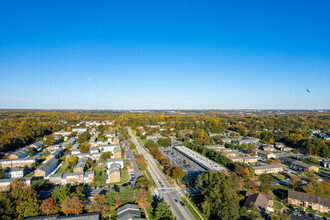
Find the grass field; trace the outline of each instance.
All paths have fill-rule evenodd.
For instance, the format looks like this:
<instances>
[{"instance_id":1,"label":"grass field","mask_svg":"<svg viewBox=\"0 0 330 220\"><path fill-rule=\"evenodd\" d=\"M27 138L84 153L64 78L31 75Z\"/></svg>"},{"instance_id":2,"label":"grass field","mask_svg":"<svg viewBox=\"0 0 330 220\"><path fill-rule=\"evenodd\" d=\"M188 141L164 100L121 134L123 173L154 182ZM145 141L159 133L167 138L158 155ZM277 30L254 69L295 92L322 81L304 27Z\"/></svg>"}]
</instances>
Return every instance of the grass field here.
<instances>
[{"instance_id":1,"label":"grass field","mask_svg":"<svg viewBox=\"0 0 330 220\"><path fill-rule=\"evenodd\" d=\"M203 214L199 212L199 214L200 214L199 216L198 214L195 210L195 209L198 210L198 209L195 205L194 208L190 205L190 203L193 204L193 202L188 203L188 201L183 197L181 197L182 200L186 206L192 214L196 220L205 220L207 219ZM203 217L202 219L200 216L201 215Z\"/></svg>"}]
</instances>

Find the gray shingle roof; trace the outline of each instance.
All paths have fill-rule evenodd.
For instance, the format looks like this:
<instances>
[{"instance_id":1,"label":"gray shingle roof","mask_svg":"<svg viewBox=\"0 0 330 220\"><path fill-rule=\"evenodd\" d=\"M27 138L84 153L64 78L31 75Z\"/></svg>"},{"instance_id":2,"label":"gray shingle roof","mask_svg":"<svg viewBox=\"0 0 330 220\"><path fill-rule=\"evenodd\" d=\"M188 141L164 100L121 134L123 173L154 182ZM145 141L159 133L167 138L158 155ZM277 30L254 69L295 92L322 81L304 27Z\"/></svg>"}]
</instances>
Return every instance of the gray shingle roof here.
<instances>
[{"instance_id":1,"label":"gray shingle roof","mask_svg":"<svg viewBox=\"0 0 330 220\"><path fill-rule=\"evenodd\" d=\"M288 198L295 199L301 201L306 201L312 203L316 203L320 204L329 208L330 206L330 199L328 198L320 197L316 195L301 192L293 191L289 190L288 193Z\"/></svg>"}]
</instances>

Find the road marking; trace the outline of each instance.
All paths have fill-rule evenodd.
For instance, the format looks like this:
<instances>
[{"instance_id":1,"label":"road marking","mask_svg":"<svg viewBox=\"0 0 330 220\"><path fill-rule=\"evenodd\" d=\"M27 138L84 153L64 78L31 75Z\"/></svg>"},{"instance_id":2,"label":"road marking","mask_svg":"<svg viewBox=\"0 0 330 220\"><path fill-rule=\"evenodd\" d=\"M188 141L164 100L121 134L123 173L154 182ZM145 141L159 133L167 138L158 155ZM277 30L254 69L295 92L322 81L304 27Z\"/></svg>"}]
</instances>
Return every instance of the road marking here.
<instances>
[{"instance_id":1,"label":"road marking","mask_svg":"<svg viewBox=\"0 0 330 220\"><path fill-rule=\"evenodd\" d=\"M135 136L132 132L129 133L132 133L131 137L133 137L131 138L135 140L132 142L137 142L135 143L139 152L140 150L141 152L146 158L147 155L145 154L147 153L142 150L142 147L138 141L137 140ZM159 179L159 183L160 181L163 186L165 186L165 185L162 180L157 173L150 161L149 162L150 158L149 158L149 161L148 159L147 163L151 168L154 172L154 173ZM177 207L180 212L184 218L186 220L187 220L187 219L179 207L174 200L174 203ZM169 202L171 198L168 198ZM179 200L181 200L180 197ZM139 149L140 147L141 149ZM170 203L171 205L171 202Z\"/></svg>"}]
</instances>

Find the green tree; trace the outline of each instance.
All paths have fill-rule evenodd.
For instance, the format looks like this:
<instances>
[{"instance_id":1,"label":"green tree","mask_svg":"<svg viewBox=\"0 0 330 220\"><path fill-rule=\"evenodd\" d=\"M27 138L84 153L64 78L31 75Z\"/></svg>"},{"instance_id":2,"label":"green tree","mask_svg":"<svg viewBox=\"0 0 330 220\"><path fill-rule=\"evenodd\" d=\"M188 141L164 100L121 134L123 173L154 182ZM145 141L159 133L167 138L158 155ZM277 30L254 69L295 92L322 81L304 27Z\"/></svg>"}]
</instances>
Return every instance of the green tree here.
<instances>
[{"instance_id":1,"label":"green tree","mask_svg":"<svg viewBox=\"0 0 330 220\"><path fill-rule=\"evenodd\" d=\"M6 192L0 192L0 219L8 220L13 219L15 219L16 214L15 210L15 206L14 206L12 201L11 200L11 199Z\"/></svg>"},{"instance_id":2,"label":"green tree","mask_svg":"<svg viewBox=\"0 0 330 220\"><path fill-rule=\"evenodd\" d=\"M88 142L90 138L90 133L87 131L84 132L78 136L77 142L78 141L80 143Z\"/></svg>"},{"instance_id":3,"label":"green tree","mask_svg":"<svg viewBox=\"0 0 330 220\"><path fill-rule=\"evenodd\" d=\"M241 209L239 203L239 198L237 193L238 187L238 176L234 173L225 174L223 173L210 172L203 174L199 175L196 184L197 187L201 187L203 189L202 191L203 201L201 206L204 214L210 219L237 219L240 217Z\"/></svg>"},{"instance_id":4,"label":"green tree","mask_svg":"<svg viewBox=\"0 0 330 220\"><path fill-rule=\"evenodd\" d=\"M117 200L118 192L113 189L111 189L106 193L106 197L104 201L106 205L107 203L109 206L113 206L115 205Z\"/></svg>"},{"instance_id":5,"label":"green tree","mask_svg":"<svg viewBox=\"0 0 330 220\"><path fill-rule=\"evenodd\" d=\"M0 168L0 179L4 179L5 177L5 170Z\"/></svg>"},{"instance_id":6,"label":"green tree","mask_svg":"<svg viewBox=\"0 0 330 220\"><path fill-rule=\"evenodd\" d=\"M261 219L262 219L260 212L260 211L256 205L255 206L254 202L251 202L250 205L250 211L248 215L248 219L254 220Z\"/></svg>"},{"instance_id":7,"label":"green tree","mask_svg":"<svg viewBox=\"0 0 330 220\"><path fill-rule=\"evenodd\" d=\"M133 202L134 200L135 191L134 190L131 186L127 186L125 187L121 187L120 190L120 197L122 202L124 203Z\"/></svg>"},{"instance_id":8,"label":"green tree","mask_svg":"<svg viewBox=\"0 0 330 220\"><path fill-rule=\"evenodd\" d=\"M57 198L59 204L60 204L66 199L69 197L70 197L70 188L64 185L60 185L62 186L56 186L53 191L52 193L52 197Z\"/></svg>"},{"instance_id":9,"label":"green tree","mask_svg":"<svg viewBox=\"0 0 330 220\"><path fill-rule=\"evenodd\" d=\"M156 220L172 220L173 218L173 216L171 211L169 207L165 201L163 201L159 203L158 204L155 211L154 218Z\"/></svg>"},{"instance_id":10,"label":"green tree","mask_svg":"<svg viewBox=\"0 0 330 220\"><path fill-rule=\"evenodd\" d=\"M271 193L271 192L274 188L276 184L276 180L269 174L263 174L259 177L259 181L261 181L260 186L260 191L268 194Z\"/></svg>"}]
</instances>

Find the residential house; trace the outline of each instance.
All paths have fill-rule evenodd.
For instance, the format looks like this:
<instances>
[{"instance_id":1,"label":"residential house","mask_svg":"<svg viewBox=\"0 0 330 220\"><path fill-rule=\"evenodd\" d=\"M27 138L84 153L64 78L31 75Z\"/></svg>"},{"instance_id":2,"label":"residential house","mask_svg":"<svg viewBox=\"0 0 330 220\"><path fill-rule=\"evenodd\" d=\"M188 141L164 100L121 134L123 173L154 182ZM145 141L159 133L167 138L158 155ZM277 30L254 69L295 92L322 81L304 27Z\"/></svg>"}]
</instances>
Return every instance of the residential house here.
<instances>
[{"instance_id":1,"label":"residential house","mask_svg":"<svg viewBox=\"0 0 330 220\"><path fill-rule=\"evenodd\" d=\"M47 155L46 161L47 161L53 158L59 158L60 153L64 150L61 148L60 148L54 151L48 156Z\"/></svg>"},{"instance_id":2,"label":"residential house","mask_svg":"<svg viewBox=\"0 0 330 220\"><path fill-rule=\"evenodd\" d=\"M273 200L272 198L261 193L251 193L247 192L246 197L244 202L243 207L247 207L245 208L250 209L250 205L252 201L262 213L274 212L273 211L275 210L271 207L273 207Z\"/></svg>"},{"instance_id":3,"label":"residential house","mask_svg":"<svg viewBox=\"0 0 330 220\"><path fill-rule=\"evenodd\" d=\"M120 165L118 163L114 163L112 164L111 164L109 169L107 171L108 177L107 182L110 183L116 182L120 182Z\"/></svg>"},{"instance_id":4,"label":"residential house","mask_svg":"<svg viewBox=\"0 0 330 220\"><path fill-rule=\"evenodd\" d=\"M115 163L116 163L120 165L120 168L123 168L124 166L124 161L123 159L115 158L110 158L112 159L107 159L106 164L107 168L110 169L111 165Z\"/></svg>"},{"instance_id":5,"label":"residential house","mask_svg":"<svg viewBox=\"0 0 330 220\"><path fill-rule=\"evenodd\" d=\"M49 175L49 179L48 177L50 183L54 184L59 185L62 183L62 174L53 174Z\"/></svg>"},{"instance_id":6,"label":"residential house","mask_svg":"<svg viewBox=\"0 0 330 220\"><path fill-rule=\"evenodd\" d=\"M72 132L77 132L75 133L80 134L88 130L86 129L88 128L72 128Z\"/></svg>"},{"instance_id":7,"label":"residential house","mask_svg":"<svg viewBox=\"0 0 330 220\"><path fill-rule=\"evenodd\" d=\"M64 216L58 215L42 216L30 217L24 219L26 220L100 220L101 218L101 216L99 212L94 212L92 213L76 214Z\"/></svg>"},{"instance_id":8,"label":"residential house","mask_svg":"<svg viewBox=\"0 0 330 220\"><path fill-rule=\"evenodd\" d=\"M316 211L324 213L329 213L330 205L330 199L328 198L320 197L316 195L301 192L288 190L288 203L295 206L300 206L306 208L310 208Z\"/></svg>"},{"instance_id":9,"label":"residential house","mask_svg":"<svg viewBox=\"0 0 330 220\"><path fill-rule=\"evenodd\" d=\"M117 148L114 148L113 152L114 158L121 158L122 157L121 152L121 148L119 147L115 147Z\"/></svg>"},{"instance_id":10,"label":"residential house","mask_svg":"<svg viewBox=\"0 0 330 220\"><path fill-rule=\"evenodd\" d=\"M304 171L308 171L319 172L319 168L316 166L310 165L305 163L301 161L295 161L291 163L291 167L296 170Z\"/></svg>"},{"instance_id":11,"label":"residential house","mask_svg":"<svg viewBox=\"0 0 330 220\"><path fill-rule=\"evenodd\" d=\"M84 183L84 172L81 172L77 173L67 173L62 175L62 184L71 184L71 185Z\"/></svg>"},{"instance_id":12,"label":"residential house","mask_svg":"<svg viewBox=\"0 0 330 220\"><path fill-rule=\"evenodd\" d=\"M17 159L4 159L0 160L0 166L1 168L14 167L20 167L31 166L31 165L36 163L36 158L34 157L29 157L31 158Z\"/></svg>"},{"instance_id":13,"label":"residential house","mask_svg":"<svg viewBox=\"0 0 330 220\"><path fill-rule=\"evenodd\" d=\"M23 147L25 148L22 148L10 154L9 159L19 159L27 157L29 152L29 148L27 147Z\"/></svg>"},{"instance_id":14,"label":"residential house","mask_svg":"<svg viewBox=\"0 0 330 220\"><path fill-rule=\"evenodd\" d=\"M292 150L292 148L288 147L283 143L279 142L275 142L275 144L274 145L277 150L283 151L287 152Z\"/></svg>"},{"instance_id":15,"label":"residential house","mask_svg":"<svg viewBox=\"0 0 330 220\"><path fill-rule=\"evenodd\" d=\"M34 149L39 150L44 146L43 141L37 141L39 142L35 142L29 146L32 148L36 148Z\"/></svg>"},{"instance_id":16,"label":"residential house","mask_svg":"<svg viewBox=\"0 0 330 220\"><path fill-rule=\"evenodd\" d=\"M263 151L258 151L258 156L268 159L272 159L271 158L275 159L276 157L277 156L273 153L271 153Z\"/></svg>"},{"instance_id":17,"label":"residential house","mask_svg":"<svg viewBox=\"0 0 330 220\"><path fill-rule=\"evenodd\" d=\"M132 220L136 219L143 220L143 218L141 218L141 215L140 210L138 205L134 204L126 204L118 208L117 209L117 219L120 220Z\"/></svg>"},{"instance_id":18,"label":"residential house","mask_svg":"<svg viewBox=\"0 0 330 220\"><path fill-rule=\"evenodd\" d=\"M275 151L275 147L274 149L273 145L269 144L263 144L261 147L262 150L266 151L271 152Z\"/></svg>"},{"instance_id":19,"label":"residential house","mask_svg":"<svg viewBox=\"0 0 330 220\"><path fill-rule=\"evenodd\" d=\"M248 144L257 143L261 140L260 139L251 137L244 137L246 138L241 138L237 139L238 144Z\"/></svg>"},{"instance_id":20,"label":"residential house","mask_svg":"<svg viewBox=\"0 0 330 220\"><path fill-rule=\"evenodd\" d=\"M330 159L322 159L324 160L320 161L320 165L327 168L330 168Z\"/></svg>"},{"instance_id":21,"label":"residential house","mask_svg":"<svg viewBox=\"0 0 330 220\"><path fill-rule=\"evenodd\" d=\"M210 149L214 150L219 151L222 149L225 149L225 146L223 145L208 145L207 147Z\"/></svg>"},{"instance_id":22,"label":"residential house","mask_svg":"<svg viewBox=\"0 0 330 220\"><path fill-rule=\"evenodd\" d=\"M25 170L26 169L17 167L13 167L11 168L7 168L5 171L5 178L9 179L14 178L22 178L25 174Z\"/></svg>"},{"instance_id":23,"label":"residential house","mask_svg":"<svg viewBox=\"0 0 330 220\"><path fill-rule=\"evenodd\" d=\"M256 175L258 175L268 173L275 173L282 172L284 169L284 167L280 165L273 164L269 165L271 164L264 164L266 165L252 166L252 168L253 168Z\"/></svg>"},{"instance_id":24,"label":"residential house","mask_svg":"<svg viewBox=\"0 0 330 220\"><path fill-rule=\"evenodd\" d=\"M72 137L66 142L72 145L70 146L73 146L76 142L76 138L74 137Z\"/></svg>"},{"instance_id":25,"label":"residential house","mask_svg":"<svg viewBox=\"0 0 330 220\"><path fill-rule=\"evenodd\" d=\"M9 190L12 179L0 179L0 191L5 191Z\"/></svg>"},{"instance_id":26,"label":"residential house","mask_svg":"<svg viewBox=\"0 0 330 220\"><path fill-rule=\"evenodd\" d=\"M55 158L53 158L51 159L46 162L40 167L36 169L35 174L36 177L40 177L39 176L44 178L48 176L49 174L55 170L59 163L59 160Z\"/></svg>"},{"instance_id":27,"label":"residential house","mask_svg":"<svg viewBox=\"0 0 330 220\"><path fill-rule=\"evenodd\" d=\"M80 154L80 149L72 149L71 151L71 155L75 155Z\"/></svg>"},{"instance_id":28,"label":"residential house","mask_svg":"<svg viewBox=\"0 0 330 220\"><path fill-rule=\"evenodd\" d=\"M248 156L236 156L234 157L230 157L230 159L234 162L235 162L248 163L246 164L250 163L252 164L257 162L258 160L257 158Z\"/></svg>"},{"instance_id":29,"label":"residential house","mask_svg":"<svg viewBox=\"0 0 330 220\"><path fill-rule=\"evenodd\" d=\"M74 169L74 173L84 172L86 167L86 164L88 160L88 158L84 157L80 159L79 160L75 168Z\"/></svg>"},{"instance_id":30,"label":"residential house","mask_svg":"<svg viewBox=\"0 0 330 220\"><path fill-rule=\"evenodd\" d=\"M71 131L67 131L61 130L62 131L55 132L54 135L57 136L63 136L61 137L69 136L72 132Z\"/></svg>"}]
</instances>

